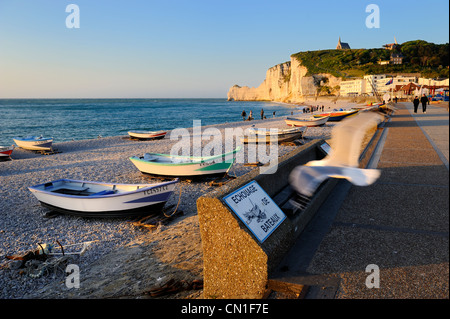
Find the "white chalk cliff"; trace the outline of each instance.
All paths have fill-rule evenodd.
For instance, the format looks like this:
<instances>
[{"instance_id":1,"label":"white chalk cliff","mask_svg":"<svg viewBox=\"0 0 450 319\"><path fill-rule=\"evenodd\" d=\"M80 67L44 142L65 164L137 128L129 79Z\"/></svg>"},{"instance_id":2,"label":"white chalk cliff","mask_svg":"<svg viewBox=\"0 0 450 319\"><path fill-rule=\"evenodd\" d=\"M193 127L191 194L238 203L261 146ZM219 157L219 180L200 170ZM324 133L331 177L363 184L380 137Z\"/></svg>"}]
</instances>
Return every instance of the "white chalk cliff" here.
<instances>
[{"instance_id":1,"label":"white chalk cliff","mask_svg":"<svg viewBox=\"0 0 450 319\"><path fill-rule=\"evenodd\" d=\"M325 82L328 87L332 88L340 85L340 79L326 73L316 74L306 76L308 71L306 67L302 65L297 58L291 57L290 61L272 67L267 70L266 77L260 86L256 88L245 86L241 87L237 85L232 86L227 94L228 100L245 101L255 100L264 101L295 102L301 102L308 98L314 97L319 93L319 89Z\"/></svg>"}]
</instances>

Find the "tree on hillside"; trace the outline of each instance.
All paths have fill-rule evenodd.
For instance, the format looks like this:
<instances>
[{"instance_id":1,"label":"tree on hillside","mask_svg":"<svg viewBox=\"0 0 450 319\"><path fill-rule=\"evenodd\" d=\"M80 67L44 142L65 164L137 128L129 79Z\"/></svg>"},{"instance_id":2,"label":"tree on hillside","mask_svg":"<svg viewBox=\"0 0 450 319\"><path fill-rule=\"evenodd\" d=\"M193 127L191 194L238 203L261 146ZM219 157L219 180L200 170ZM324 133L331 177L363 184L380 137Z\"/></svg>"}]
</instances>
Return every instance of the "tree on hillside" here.
<instances>
[{"instance_id":1,"label":"tree on hillside","mask_svg":"<svg viewBox=\"0 0 450 319\"><path fill-rule=\"evenodd\" d=\"M429 43L423 40L417 40L413 41L406 42L401 45L401 51L405 58L405 63L410 63L414 65L425 66L430 66L435 67L440 65L445 66L449 66L449 44L439 44Z\"/></svg>"},{"instance_id":2,"label":"tree on hillside","mask_svg":"<svg viewBox=\"0 0 450 319\"><path fill-rule=\"evenodd\" d=\"M362 49L340 50L324 50L299 52L292 55L300 61L308 70L308 75L323 73L328 73L334 76L343 78L352 77L359 77L364 74L403 73L420 73L424 76L429 77L448 77L449 71L449 43L443 44L436 44L421 40L409 41L397 46L394 50L387 50L382 48ZM376 62L389 60L392 53L401 53L403 56L403 64L393 64L381 65Z\"/></svg>"}]
</instances>

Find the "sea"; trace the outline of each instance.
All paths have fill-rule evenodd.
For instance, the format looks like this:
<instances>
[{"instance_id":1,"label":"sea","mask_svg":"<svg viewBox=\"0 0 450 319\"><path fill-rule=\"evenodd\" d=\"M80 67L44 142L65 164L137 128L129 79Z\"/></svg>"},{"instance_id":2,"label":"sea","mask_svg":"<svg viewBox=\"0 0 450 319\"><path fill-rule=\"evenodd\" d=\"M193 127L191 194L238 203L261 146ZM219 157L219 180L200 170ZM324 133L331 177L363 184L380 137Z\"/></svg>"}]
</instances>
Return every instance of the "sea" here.
<instances>
[{"instance_id":1,"label":"sea","mask_svg":"<svg viewBox=\"0 0 450 319\"><path fill-rule=\"evenodd\" d=\"M201 126L242 121L241 113L244 109L248 115L251 110L255 119L260 119L260 113L263 108L266 118L272 118L274 111L277 117L291 114L297 108L284 103L253 101L228 101L223 98L215 99L0 99L0 146L14 145L13 137L35 136L54 137L54 143L67 141L92 139L102 137L127 135L128 130L144 130L153 131L192 127L194 120L201 120Z\"/></svg>"}]
</instances>

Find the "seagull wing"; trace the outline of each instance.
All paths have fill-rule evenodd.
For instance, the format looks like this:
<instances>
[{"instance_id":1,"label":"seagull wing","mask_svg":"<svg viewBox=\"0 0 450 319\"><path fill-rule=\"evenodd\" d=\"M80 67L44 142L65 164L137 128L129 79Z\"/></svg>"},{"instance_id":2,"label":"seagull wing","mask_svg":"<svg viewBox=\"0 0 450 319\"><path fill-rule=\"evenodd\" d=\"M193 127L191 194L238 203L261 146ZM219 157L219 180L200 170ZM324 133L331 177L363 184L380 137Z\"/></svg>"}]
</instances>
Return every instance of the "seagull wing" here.
<instances>
[{"instance_id":1,"label":"seagull wing","mask_svg":"<svg viewBox=\"0 0 450 319\"><path fill-rule=\"evenodd\" d=\"M334 173L328 170L329 166L306 166L304 165L295 167L289 176L289 182L292 187L296 192L306 196L311 197L322 182L329 178L329 173Z\"/></svg>"},{"instance_id":2,"label":"seagull wing","mask_svg":"<svg viewBox=\"0 0 450 319\"><path fill-rule=\"evenodd\" d=\"M357 186L368 186L374 183L379 177L381 173L379 169L365 169L349 167L342 167L342 176L339 178L344 178L353 184ZM330 177L335 177L334 175Z\"/></svg>"},{"instance_id":3,"label":"seagull wing","mask_svg":"<svg viewBox=\"0 0 450 319\"><path fill-rule=\"evenodd\" d=\"M326 160L328 165L344 166L357 167L359 162L363 140L368 130L381 122L382 116L374 112L364 112L352 117L345 119L334 128L332 132L332 149L329 155L323 160Z\"/></svg>"},{"instance_id":4,"label":"seagull wing","mask_svg":"<svg viewBox=\"0 0 450 319\"><path fill-rule=\"evenodd\" d=\"M376 169L363 169L350 167L334 166L302 166L297 166L291 173L288 180L295 191L308 197L312 197L315 192L322 182L329 178L336 178L345 179L357 186L366 186L370 185L376 181L380 175L380 171Z\"/></svg>"},{"instance_id":5,"label":"seagull wing","mask_svg":"<svg viewBox=\"0 0 450 319\"><path fill-rule=\"evenodd\" d=\"M359 161L363 140L368 130L380 123L383 117L375 112L366 112L344 120L333 129L332 134L332 148L330 154L321 160L311 161L304 165L294 168L289 177L289 181L291 185L297 192L306 196L311 197L323 181L329 178L340 178L345 179L357 186L366 186L371 184L377 180L380 175L380 171L375 169L364 169L358 168Z\"/></svg>"}]
</instances>

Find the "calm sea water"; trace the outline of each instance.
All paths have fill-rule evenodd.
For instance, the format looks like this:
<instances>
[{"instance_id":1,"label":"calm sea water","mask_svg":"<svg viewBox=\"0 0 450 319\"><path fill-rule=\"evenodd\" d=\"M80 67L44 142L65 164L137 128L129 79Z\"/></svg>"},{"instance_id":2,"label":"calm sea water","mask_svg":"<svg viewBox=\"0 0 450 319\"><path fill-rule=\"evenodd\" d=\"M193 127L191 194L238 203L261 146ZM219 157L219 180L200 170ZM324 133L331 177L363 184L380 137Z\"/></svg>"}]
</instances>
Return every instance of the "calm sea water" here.
<instances>
[{"instance_id":1,"label":"calm sea water","mask_svg":"<svg viewBox=\"0 0 450 319\"><path fill-rule=\"evenodd\" d=\"M260 117L261 108L263 108L267 117L272 117L272 112L276 111L277 116L289 115L292 109L282 103L237 101L229 102L224 99L0 99L0 145L10 145L14 143L12 138L17 136L40 135L54 137L54 143L66 141L96 138L100 135L104 137L126 135L128 130L168 130L183 127L192 127L192 120L201 120L202 125L221 124L219 123L242 121L241 113L244 109L248 114L251 109L256 119Z\"/></svg>"}]
</instances>

